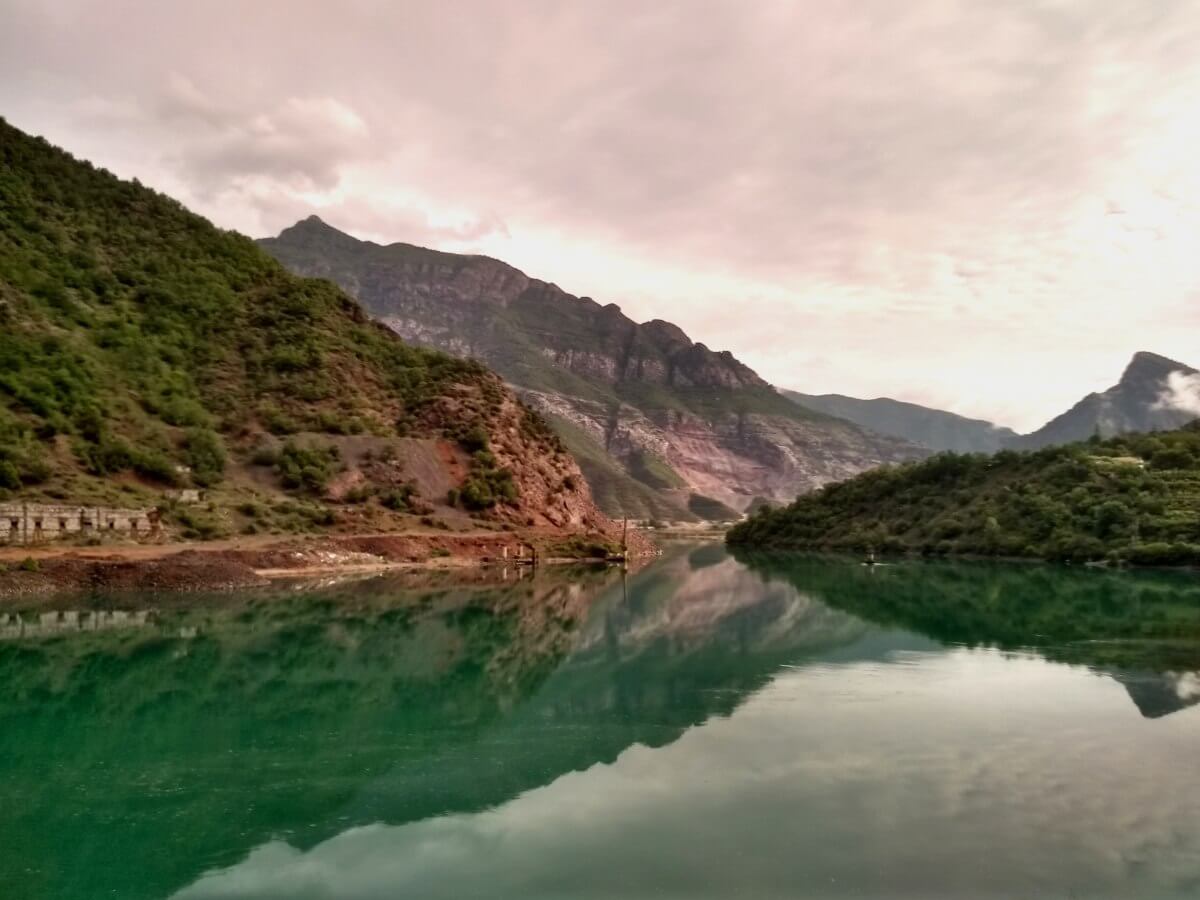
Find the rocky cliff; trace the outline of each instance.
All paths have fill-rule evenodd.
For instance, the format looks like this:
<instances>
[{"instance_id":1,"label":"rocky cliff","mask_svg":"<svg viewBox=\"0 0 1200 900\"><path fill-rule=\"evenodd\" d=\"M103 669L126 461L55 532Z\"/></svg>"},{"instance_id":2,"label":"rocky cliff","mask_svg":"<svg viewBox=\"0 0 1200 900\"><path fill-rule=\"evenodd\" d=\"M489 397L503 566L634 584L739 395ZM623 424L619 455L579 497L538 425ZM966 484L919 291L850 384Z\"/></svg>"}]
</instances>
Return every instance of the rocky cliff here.
<instances>
[{"instance_id":1,"label":"rocky cliff","mask_svg":"<svg viewBox=\"0 0 1200 900\"><path fill-rule=\"evenodd\" d=\"M329 278L358 298L371 314L408 340L486 362L520 390L525 399L553 418L592 485L597 501L607 512L668 518L719 517L722 506L743 511L756 496L781 500L881 464L919 456L923 451L902 439L871 433L851 423L795 405L729 353L713 351L667 321L634 322L616 306L573 295L491 258L443 253L404 244L381 245L357 240L312 216L260 245L296 273Z\"/></svg>"}]
</instances>

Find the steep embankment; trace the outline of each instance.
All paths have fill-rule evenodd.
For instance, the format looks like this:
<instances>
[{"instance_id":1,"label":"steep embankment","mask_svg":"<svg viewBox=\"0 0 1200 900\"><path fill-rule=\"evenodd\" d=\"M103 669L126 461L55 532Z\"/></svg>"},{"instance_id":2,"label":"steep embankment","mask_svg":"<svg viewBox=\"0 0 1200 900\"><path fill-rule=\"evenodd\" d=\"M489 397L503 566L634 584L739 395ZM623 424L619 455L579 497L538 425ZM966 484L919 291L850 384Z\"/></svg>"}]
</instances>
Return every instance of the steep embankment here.
<instances>
[{"instance_id":1,"label":"steep embankment","mask_svg":"<svg viewBox=\"0 0 1200 900\"><path fill-rule=\"evenodd\" d=\"M612 527L593 505L580 471L557 437L483 365L403 343L393 332L373 322L354 300L328 282L295 277L244 236L218 229L170 199L83 162L0 121L0 500L168 508L168 526L201 537L240 531L290 532L328 528L384 530L402 526L409 515L432 514L465 523L469 513L521 524L585 530ZM176 490L207 488L207 503L186 506L167 499Z\"/></svg>"},{"instance_id":2,"label":"steep embankment","mask_svg":"<svg viewBox=\"0 0 1200 900\"><path fill-rule=\"evenodd\" d=\"M993 457L941 454L923 462L877 470L800 498L784 509L761 512L728 532L729 544L753 547L786 547L828 550L974 554L1072 560L1122 560L1144 564L1199 563L1200 555L1200 426L1192 425L1178 431L1136 435L1027 452L1003 451Z\"/></svg>"},{"instance_id":3,"label":"steep embankment","mask_svg":"<svg viewBox=\"0 0 1200 900\"><path fill-rule=\"evenodd\" d=\"M885 463L921 455L922 451L903 441L867 432L853 424L796 406L727 352L714 352L666 321L634 323L617 306L577 297L494 259L443 253L403 244L384 246L358 240L311 217L260 244L296 273L329 278L357 297L373 315L409 340L487 362L518 388L526 399L561 423L597 495L611 513L676 518L718 513L705 497L741 511L757 496L785 501L818 485Z\"/></svg>"},{"instance_id":4,"label":"steep embankment","mask_svg":"<svg viewBox=\"0 0 1200 900\"><path fill-rule=\"evenodd\" d=\"M838 394L812 395L784 389L783 395L805 407L851 421L869 430L898 437L935 451L974 452L992 453L1000 449L1019 436L1013 431L984 420L969 418L945 411L887 398L861 399Z\"/></svg>"}]
</instances>

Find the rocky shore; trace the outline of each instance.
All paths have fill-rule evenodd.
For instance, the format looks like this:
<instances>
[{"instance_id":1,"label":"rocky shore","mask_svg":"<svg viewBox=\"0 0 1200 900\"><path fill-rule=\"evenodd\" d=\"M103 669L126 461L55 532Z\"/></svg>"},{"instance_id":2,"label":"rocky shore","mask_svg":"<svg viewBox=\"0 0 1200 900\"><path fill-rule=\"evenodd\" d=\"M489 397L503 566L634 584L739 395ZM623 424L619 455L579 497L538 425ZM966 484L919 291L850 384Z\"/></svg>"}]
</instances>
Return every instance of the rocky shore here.
<instances>
[{"instance_id":1,"label":"rocky shore","mask_svg":"<svg viewBox=\"0 0 1200 900\"><path fill-rule=\"evenodd\" d=\"M607 560L616 547L602 536L566 534L556 530L516 532L437 533L329 535L304 538L252 537L194 544L120 545L87 548L62 546L0 548L0 601L22 600L78 592L131 590L195 591L238 590L267 584L273 579L405 569L445 569L524 564L535 549L540 564ZM631 559L656 555L654 545L640 533L629 532L628 549Z\"/></svg>"}]
</instances>

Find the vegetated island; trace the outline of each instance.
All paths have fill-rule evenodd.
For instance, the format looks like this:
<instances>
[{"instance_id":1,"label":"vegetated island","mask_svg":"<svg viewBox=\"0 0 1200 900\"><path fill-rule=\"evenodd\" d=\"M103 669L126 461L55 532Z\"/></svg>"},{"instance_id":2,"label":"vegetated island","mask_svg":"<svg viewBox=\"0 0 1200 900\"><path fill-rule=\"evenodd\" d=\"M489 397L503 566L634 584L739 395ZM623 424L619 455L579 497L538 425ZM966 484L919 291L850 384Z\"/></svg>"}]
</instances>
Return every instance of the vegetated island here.
<instances>
[{"instance_id":1,"label":"vegetated island","mask_svg":"<svg viewBox=\"0 0 1200 900\"><path fill-rule=\"evenodd\" d=\"M248 238L216 227L170 198L83 162L0 121L0 567L0 593L110 584L173 587L211 582L238 585L257 569L345 560L360 564L505 557L540 549L542 557L609 554L621 544L622 528L596 509L582 474L559 437L482 364L407 344L329 281L293 276ZM180 541L223 541L221 560L165 561L162 547ZM363 536L410 535L406 542L364 542ZM295 544L304 534L325 542L318 551ZM76 546L76 560L54 560Z\"/></svg>"},{"instance_id":2,"label":"vegetated island","mask_svg":"<svg viewBox=\"0 0 1200 900\"><path fill-rule=\"evenodd\" d=\"M920 462L880 468L802 496L785 508L761 509L727 533L727 542L733 546L844 552L999 557L1141 565L1200 565L1200 420L1175 431L1131 434L1026 452L1006 450L993 455L942 453Z\"/></svg>"}]
</instances>

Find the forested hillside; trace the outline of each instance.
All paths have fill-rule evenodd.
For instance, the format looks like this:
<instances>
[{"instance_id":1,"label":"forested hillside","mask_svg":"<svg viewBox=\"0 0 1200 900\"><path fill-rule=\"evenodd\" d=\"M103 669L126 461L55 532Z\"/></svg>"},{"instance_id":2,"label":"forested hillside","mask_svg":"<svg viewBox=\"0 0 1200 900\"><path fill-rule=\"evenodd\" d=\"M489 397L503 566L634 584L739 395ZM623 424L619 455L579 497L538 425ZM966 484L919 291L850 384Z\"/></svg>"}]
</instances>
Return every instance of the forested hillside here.
<instances>
[{"instance_id":1,"label":"forested hillside","mask_svg":"<svg viewBox=\"0 0 1200 900\"><path fill-rule=\"evenodd\" d=\"M455 500L476 510L508 510L523 521L540 516L552 497L562 522L590 517L586 487L560 441L481 364L407 344L368 317L353 299L328 282L295 277L242 235L218 229L169 198L93 167L0 121L0 498L53 499L76 503L156 503L169 488L223 488L250 527L263 518L250 501L295 497L287 515L322 524L333 518L322 506L328 484L346 475L362 508L380 513L418 508L414 485L393 439L443 440L448 479L457 484ZM351 474L333 437L362 436L358 448L372 463Z\"/></svg>"},{"instance_id":2,"label":"forested hillside","mask_svg":"<svg viewBox=\"0 0 1200 900\"><path fill-rule=\"evenodd\" d=\"M730 545L951 555L964 554L1084 561L1106 559L1142 564L1200 563L1200 422L1176 431L1129 435L1027 452L1004 450L992 456L943 453L921 462L882 468L806 495L781 510L763 510L728 532Z\"/></svg>"}]
</instances>

